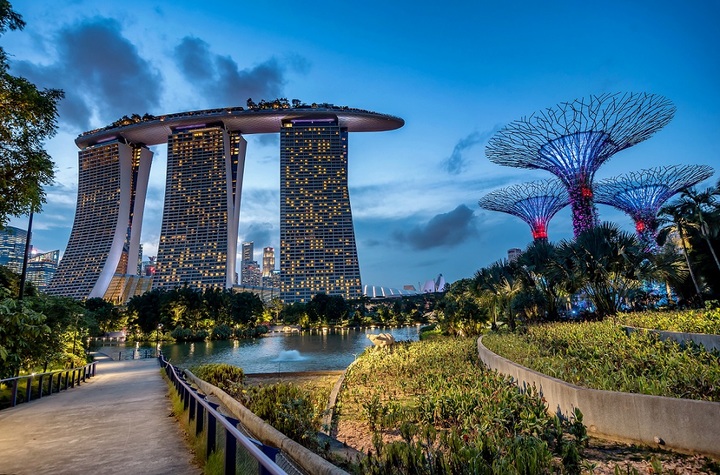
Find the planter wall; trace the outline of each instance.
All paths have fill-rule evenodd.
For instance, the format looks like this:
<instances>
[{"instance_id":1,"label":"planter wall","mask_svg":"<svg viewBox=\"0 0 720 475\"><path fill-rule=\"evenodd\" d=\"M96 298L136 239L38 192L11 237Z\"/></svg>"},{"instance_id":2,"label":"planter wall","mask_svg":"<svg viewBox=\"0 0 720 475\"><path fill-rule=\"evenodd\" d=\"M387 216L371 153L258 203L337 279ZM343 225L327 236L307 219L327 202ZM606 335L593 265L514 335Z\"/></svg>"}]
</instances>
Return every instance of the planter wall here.
<instances>
[{"instance_id":1,"label":"planter wall","mask_svg":"<svg viewBox=\"0 0 720 475\"><path fill-rule=\"evenodd\" d=\"M609 438L655 446L659 445L678 450L720 457L720 403L582 388L545 375L519 365L496 354L485 348L480 337L477 342L479 357L488 367L513 378L519 386L535 386L547 402L549 412L569 415L576 406L582 411L589 435Z\"/></svg>"}]
</instances>

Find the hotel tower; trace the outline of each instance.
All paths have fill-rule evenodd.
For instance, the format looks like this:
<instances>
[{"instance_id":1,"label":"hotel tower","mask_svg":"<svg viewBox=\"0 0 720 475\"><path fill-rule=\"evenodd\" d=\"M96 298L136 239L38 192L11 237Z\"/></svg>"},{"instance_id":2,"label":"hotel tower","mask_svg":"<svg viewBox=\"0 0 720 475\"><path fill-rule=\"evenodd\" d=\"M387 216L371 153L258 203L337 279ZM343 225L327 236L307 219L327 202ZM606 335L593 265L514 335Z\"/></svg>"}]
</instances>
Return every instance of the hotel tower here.
<instances>
[{"instance_id":1,"label":"hotel tower","mask_svg":"<svg viewBox=\"0 0 720 475\"><path fill-rule=\"evenodd\" d=\"M234 284L242 179L247 141L238 133L226 131L222 126L207 127L203 126L177 128L168 139L168 159L164 208L153 288L168 288L185 285L198 289L213 287L229 288Z\"/></svg>"},{"instance_id":2,"label":"hotel tower","mask_svg":"<svg viewBox=\"0 0 720 475\"><path fill-rule=\"evenodd\" d=\"M336 118L303 118L284 121L280 136L280 163L281 175L280 198L280 245L281 299L286 302L307 302L316 294L340 295L350 300L361 297L361 282L348 188L348 130L339 125Z\"/></svg>"},{"instance_id":3,"label":"hotel tower","mask_svg":"<svg viewBox=\"0 0 720 475\"><path fill-rule=\"evenodd\" d=\"M160 116L127 116L106 127L82 133L75 141L80 149L77 209L67 248L47 292L81 299L100 297L120 303L151 288L172 288L185 285L195 289L230 288L235 284L241 192L247 143L243 135L259 133L280 133L280 256L281 296L286 302L309 301L317 292L352 298L361 297L361 281L348 190L348 133L393 130L405 125L401 118L363 110L324 104L301 104L278 100L248 109L240 107L185 112ZM153 152L147 147L167 143L167 168L165 197L155 275L141 278L138 271L141 227Z\"/></svg>"}]
</instances>

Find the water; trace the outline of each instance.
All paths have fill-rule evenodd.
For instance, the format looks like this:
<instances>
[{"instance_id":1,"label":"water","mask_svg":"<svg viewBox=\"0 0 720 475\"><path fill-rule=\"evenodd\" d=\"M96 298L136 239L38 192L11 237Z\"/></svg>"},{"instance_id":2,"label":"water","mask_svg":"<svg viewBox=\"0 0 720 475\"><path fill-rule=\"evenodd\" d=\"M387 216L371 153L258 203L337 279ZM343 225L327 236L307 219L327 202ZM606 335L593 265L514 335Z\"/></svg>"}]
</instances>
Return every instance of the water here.
<instances>
[{"instance_id":1,"label":"water","mask_svg":"<svg viewBox=\"0 0 720 475\"><path fill-rule=\"evenodd\" d=\"M398 340L419 340L419 325L396 328L349 329L292 333L273 333L261 338L249 340L210 341L204 342L169 344L161 344L162 351L172 364L185 368L208 363L226 363L241 367L245 373L262 373L340 370L345 368L373 342L366 338L368 334L390 333ZM111 355L119 353L117 347L97 349ZM155 347L151 344L139 345L140 349Z\"/></svg>"}]
</instances>

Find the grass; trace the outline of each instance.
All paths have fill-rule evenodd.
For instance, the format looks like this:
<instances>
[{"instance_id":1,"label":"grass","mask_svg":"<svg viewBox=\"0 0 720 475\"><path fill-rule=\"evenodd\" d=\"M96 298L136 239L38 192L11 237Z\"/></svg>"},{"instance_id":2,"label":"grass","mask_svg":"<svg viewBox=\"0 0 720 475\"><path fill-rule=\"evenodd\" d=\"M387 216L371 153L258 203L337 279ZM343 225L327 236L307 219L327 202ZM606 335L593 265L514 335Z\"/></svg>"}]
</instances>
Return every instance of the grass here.
<instances>
[{"instance_id":1,"label":"grass","mask_svg":"<svg viewBox=\"0 0 720 475\"><path fill-rule=\"evenodd\" d=\"M530 326L525 334L490 334L483 337L483 344L492 351L517 363L542 373L580 386L597 389L720 402L720 362L716 354L704 351L694 346L683 348L674 341L662 341L654 334L647 332L634 332L628 335L618 326L607 320L603 322L558 323Z\"/></svg>"}]
</instances>

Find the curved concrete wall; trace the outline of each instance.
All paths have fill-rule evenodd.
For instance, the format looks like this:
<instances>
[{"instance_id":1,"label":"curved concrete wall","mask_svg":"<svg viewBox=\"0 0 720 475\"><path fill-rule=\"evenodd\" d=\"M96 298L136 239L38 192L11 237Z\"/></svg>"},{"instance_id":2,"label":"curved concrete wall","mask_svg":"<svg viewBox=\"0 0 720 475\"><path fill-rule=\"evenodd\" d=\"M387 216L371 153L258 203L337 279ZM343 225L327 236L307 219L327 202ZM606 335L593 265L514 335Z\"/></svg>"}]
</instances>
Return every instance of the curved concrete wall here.
<instances>
[{"instance_id":1,"label":"curved concrete wall","mask_svg":"<svg viewBox=\"0 0 720 475\"><path fill-rule=\"evenodd\" d=\"M663 340L672 339L681 344L685 342L690 341L698 345L702 345L707 351L717 350L720 351L720 335L696 333L678 332L667 331L652 329L640 328L629 326L624 326L625 331L629 333L635 331L645 331L655 333Z\"/></svg>"},{"instance_id":2,"label":"curved concrete wall","mask_svg":"<svg viewBox=\"0 0 720 475\"><path fill-rule=\"evenodd\" d=\"M186 377L207 395L211 394L218 398L222 403L254 436L264 444L278 448L289 457L296 464L308 472L315 475L349 475L348 473L324 459L318 455L289 438L257 416L246 407L219 388L196 377L189 370L185 370Z\"/></svg>"},{"instance_id":3,"label":"curved concrete wall","mask_svg":"<svg viewBox=\"0 0 720 475\"><path fill-rule=\"evenodd\" d=\"M661 439L664 445L669 448L720 457L720 403L582 388L528 369L496 354L485 348L480 337L477 342L479 359L490 368L513 378L519 386L535 386L546 400L549 412L567 415L576 407L582 411L589 435L642 443L648 445L657 446L656 440Z\"/></svg>"}]
</instances>

